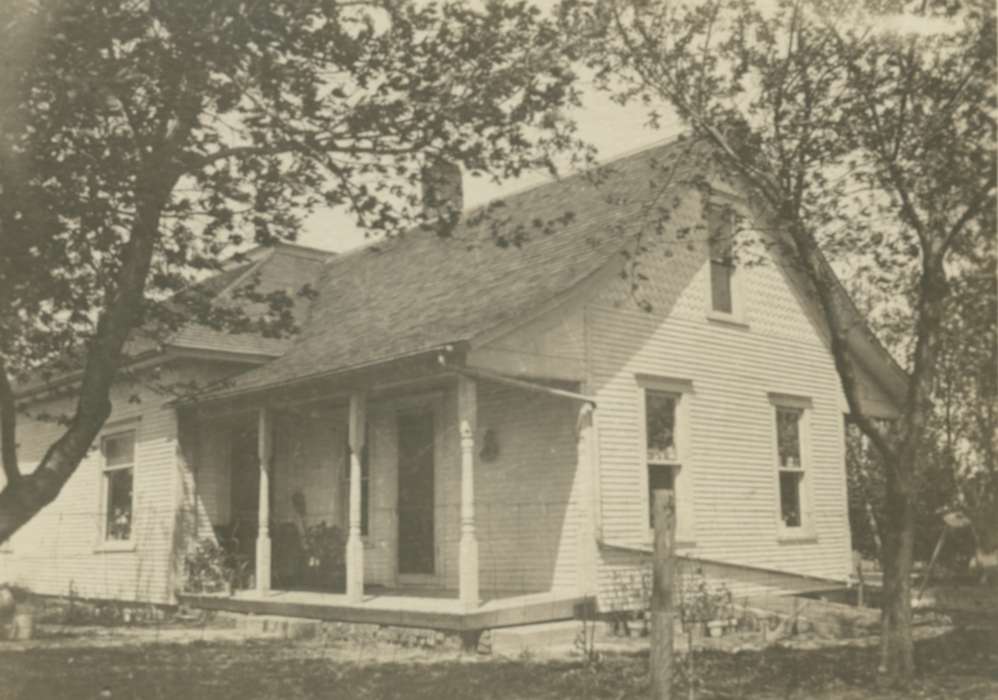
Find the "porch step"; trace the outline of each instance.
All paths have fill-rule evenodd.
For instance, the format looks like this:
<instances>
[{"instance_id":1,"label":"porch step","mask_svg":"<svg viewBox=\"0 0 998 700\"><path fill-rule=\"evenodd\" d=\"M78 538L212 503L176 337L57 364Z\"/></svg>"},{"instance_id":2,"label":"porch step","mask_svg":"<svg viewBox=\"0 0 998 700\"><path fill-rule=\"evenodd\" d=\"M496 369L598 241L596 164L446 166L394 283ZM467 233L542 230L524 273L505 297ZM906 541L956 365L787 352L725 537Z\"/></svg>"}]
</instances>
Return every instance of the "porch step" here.
<instances>
[{"instance_id":1,"label":"porch step","mask_svg":"<svg viewBox=\"0 0 998 700\"><path fill-rule=\"evenodd\" d=\"M231 617L234 621L236 629L276 637L274 638L293 640L314 638L319 635L322 623L320 620L272 615L251 615L236 613L222 613L227 617Z\"/></svg>"},{"instance_id":2,"label":"porch step","mask_svg":"<svg viewBox=\"0 0 998 700\"><path fill-rule=\"evenodd\" d=\"M572 647L582 629L582 622L578 620L566 620L562 621L491 629L491 650L493 654L512 656L540 651L557 647Z\"/></svg>"}]
</instances>

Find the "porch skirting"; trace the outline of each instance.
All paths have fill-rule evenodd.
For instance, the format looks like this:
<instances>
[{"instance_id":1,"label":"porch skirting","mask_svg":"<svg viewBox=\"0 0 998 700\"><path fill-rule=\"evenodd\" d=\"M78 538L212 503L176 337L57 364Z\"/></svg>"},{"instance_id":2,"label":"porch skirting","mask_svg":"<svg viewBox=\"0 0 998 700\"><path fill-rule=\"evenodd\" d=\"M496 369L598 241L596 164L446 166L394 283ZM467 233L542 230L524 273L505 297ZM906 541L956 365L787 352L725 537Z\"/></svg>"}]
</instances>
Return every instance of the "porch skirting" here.
<instances>
[{"instance_id":1,"label":"porch skirting","mask_svg":"<svg viewBox=\"0 0 998 700\"><path fill-rule=\"evenodd\" d=\"M267 592L241 591L232 596L205 594L178 594L180 602L195 608L251 614L274 615L343 622L425 628L444 631L469 632L501 627L569 619L581 617L591 602L588 598L554 593L539 593L489 599L469 612L458 598L447 598L367 593L360 602L353 602L346 594L335 594L271 590Z\"/></svg>"}]
</instances>

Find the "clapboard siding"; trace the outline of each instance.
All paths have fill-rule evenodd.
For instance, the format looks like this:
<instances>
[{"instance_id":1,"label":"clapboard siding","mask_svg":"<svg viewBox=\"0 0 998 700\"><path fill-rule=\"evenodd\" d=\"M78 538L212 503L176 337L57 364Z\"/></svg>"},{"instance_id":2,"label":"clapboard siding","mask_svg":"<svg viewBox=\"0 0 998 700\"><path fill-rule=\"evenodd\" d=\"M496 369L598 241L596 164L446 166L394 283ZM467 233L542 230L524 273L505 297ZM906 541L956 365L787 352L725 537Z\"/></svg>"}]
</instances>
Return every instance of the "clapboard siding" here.
<instances>
[{"instance_id":1,"label":"clapboard siding","mask_svg":"<svg viewBox=\"0 0 998 700\"><path fill-rule=\"evenodd\" d=\"M476 516L480 546L481 584L485 589L531 592L571 589L576 586L578 550L577 542L579 477L577 473L576 436L577 402L480 381L479 388L478 440L486 430L493 430L500 447L499 457L490 462L477 461L476 470Z\"/></svg>"},{"instance_id":2,"label":"clapboard siding","mask_svg":"<svg viewBox=\"0 0 998 700\"><path fill-rule=\"evenodd\" d=\"M793 281L763 248L753 250L755 263L740 270L740 290L745 303L744 325L708 320L709 268L704 240L687 245L653 246L640 265L647 279L633 294L624 280L615 280L594 293L586 307L589 382L599 404L596 412L602 541L638 549L648 544L638 374L690 381L688 448L682 470L691 482L683 496L693 501L692 545L683 552L703 559L829 579L844 580L850 568L850 540L846 504L842 397L834 365L809 302L799 294ZM807 465L808 512L815 538L804 541L780 540L772 392L810 399ZM598 571L601 599L608 602L640 568L641 556L603 546ZM694 211L686 207L675 215L676 226L694 222ZM755 574L734 586L741 591L756 587L764 576ZM651 312L639 309L638 302L650 304ZM788 587L784 576L773 588Z\"/></svg>"}]
</instances>

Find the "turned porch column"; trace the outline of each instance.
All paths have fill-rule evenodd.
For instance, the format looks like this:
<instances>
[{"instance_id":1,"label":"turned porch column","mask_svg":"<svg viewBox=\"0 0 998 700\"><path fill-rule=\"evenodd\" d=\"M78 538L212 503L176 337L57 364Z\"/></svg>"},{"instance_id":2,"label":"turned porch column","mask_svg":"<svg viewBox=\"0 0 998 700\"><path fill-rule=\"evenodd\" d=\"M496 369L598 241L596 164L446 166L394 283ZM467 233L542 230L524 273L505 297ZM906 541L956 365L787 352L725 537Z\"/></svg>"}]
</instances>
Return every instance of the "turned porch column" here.
<instances>
[{"instance_id":1,"label":"turned porch column","mask_svg":"<svg viewBox=\"0 0 998 700\"><path fill-rule=\"evenodd\" d=\"M270 411L266 408L260 408L258 418L258 456L260 473L259 478L258 523L258 535L256 545L255 569L256 587L259 592L266 592L271 588L271 561L272 549L269 529L270 519L270 474L272 454L271 443L272 428Z\"/></svg>"},{"instance_id":2,"label":"turned porch column","mask_svg":"<svg viewBox=\"0 0 998 700\"><path fill-rule=\"evenodd\" d=\"M477 388L475 380L465 376L458 376L458 418L461 447L461 533L459 553L459 596L462 606L466 609L473 609L479 607L479 554L475 526L475 498L474 479L475 445L474 438L477 420Z\"/></svg>"},{"instance_id":3,"label":"turned porch column","mask_svg":"<svg viewBox=\"0 0 998 700\"><path fill-rule=\"evenodd\" d=\"M593 451L595 447L594 432L594 404L584 401L579 408L576 430L577 459L576 472L580 480L579 500L576 506L578 517L577 539L578 549L577 583L579 593L586 596L594 594L596 589L596 549L595 528L596 522L594 486L594 456Z\"/></svg>"},{"instance_id":4,"label":"turned porch column","mask_svg":"<svg viewBox=\"0 0 998 700\"><path fill-rule=\"evenodd\" d=\"M364 574L364 550L361 525L362 512L361 503L362 458L365 441L366 409L366 393L355 392L350 395L349 410L350 486L349 493L349 528L346 549L346 594L351 602L360 602L363 598Z\"/></svg>"}]
</instances>

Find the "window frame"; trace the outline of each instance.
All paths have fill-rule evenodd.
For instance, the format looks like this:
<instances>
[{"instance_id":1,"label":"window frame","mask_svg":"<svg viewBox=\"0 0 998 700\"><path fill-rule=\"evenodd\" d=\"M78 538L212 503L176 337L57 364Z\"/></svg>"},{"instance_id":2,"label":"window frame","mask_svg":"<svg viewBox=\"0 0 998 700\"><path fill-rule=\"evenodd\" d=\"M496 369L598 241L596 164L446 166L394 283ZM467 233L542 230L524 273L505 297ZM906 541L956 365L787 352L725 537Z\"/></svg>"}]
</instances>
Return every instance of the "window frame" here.
<instances>
[{"instance_id":1,"label":"window frame","mask_svg":"<svg viewBox=\"0 0 998 700\"><path fill-rule=\"evenodd\" d=\"M693 382L688 380L640 374L636 375L638 418L638 453L641 466L640 472L642 520L647 542L654 542L654 530L651 521L650 482L649 475L651 466L667 466L672 468L673 491L675 495L676 511L676 546L692 547L695 543L692 454L691 439L691 408L693 393ZM675 459L649 461L647 451L647 402L649 393L668 394L674 401L674 429Z\"/></svg>"},{"instance_id":2,"label":"window frame","mask_svg":"<svg viewBox=\"0 0 998 700\"><path fill-rule=\"evenodd\" d=\"M784 541L817 540L817 537L812 509L814 501L812 491L814 462L812 457L810 427L813 404L809 397L774 393L769 393L771 427L772 453L771 461L774 477L775 519L777 524L777 540ZM798 440L799 464L796 468L783 466L780 460L779 415L780 411L793 411L798 413ZM788 527L783 518L782 495L782 485L781 481L783 473L792 473L798 475L798 508L800 515L800 525Z\"/></svg>"},{"instance_id":3,"label":"window frame","mask_svg":"<svg viewBox=\"0 0 998 700\"><path fill-rule=\"evenodd\" d=\"M131 551L135 549L136 539L135 535L136 513L136 492L138 456L138 425L119 425L110 428L99 437L100 466L99 473L99 515L97 551ZM110 503L110 486L109 473L124 471L131 470L132 485L131 490L129 533L127 539L109 539L108 534L108 522ZM107 463L106 445L108 441L130 434L132 441L132 453L130 463L110 466Z\"/></svg>"},{"instance_id":4,"label":"window frame","mask_svg":"<svg viewBox=\"0 0 998 700\"><path fill-rule=\"evenodd\" d=\"M709 320L743 326L747 325L744 272L737 262L734 249L740 223L746 218L736 209L734 202L724 201L707 206L706 275L706 315ZM731 311L714 309L714 267L716 259L714 255L714 233L712 229L713 215L721 209L727 209L726 223L730 228L731 251L728 266L730 270L728 283L731 300Z\"/></svg>"}]
</instances>

